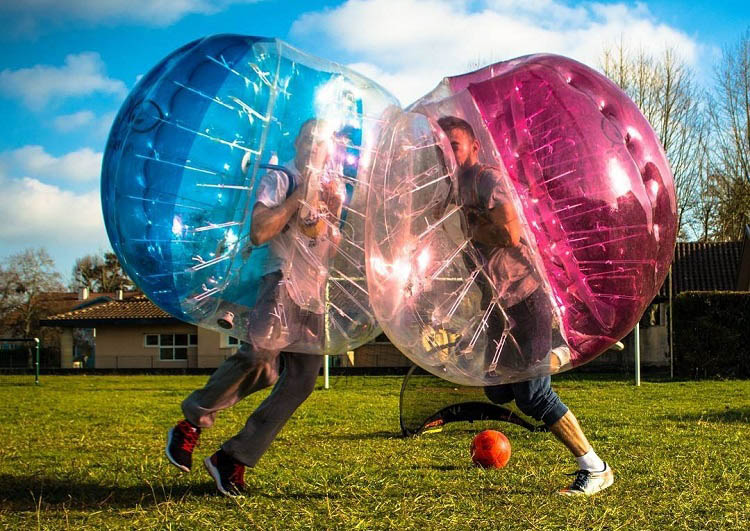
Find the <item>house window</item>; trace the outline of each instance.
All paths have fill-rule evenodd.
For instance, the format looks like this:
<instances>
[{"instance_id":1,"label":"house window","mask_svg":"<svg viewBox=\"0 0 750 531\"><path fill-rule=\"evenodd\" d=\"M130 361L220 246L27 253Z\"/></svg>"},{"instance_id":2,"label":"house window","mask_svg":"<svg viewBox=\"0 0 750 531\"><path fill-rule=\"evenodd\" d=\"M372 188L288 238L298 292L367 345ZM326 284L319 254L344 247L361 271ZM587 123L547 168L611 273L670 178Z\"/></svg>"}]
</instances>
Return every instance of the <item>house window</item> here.
<instances>
[{"instance_id":1,"label":"house window","mask_svg":"<svg viewBox=\"0 0 750 531\"><path fill-rule=\"evenodd\" d=\"M230 336L222 333L221 346L222 348L239 347L240 341L235 337Z\"/></svg>"},{"instance_id":2,"label":"house window","mask_svg":"<svg viewBox=\"0 0 750 531\"><path fill-rule=\"evenodd\" d=\"M197 345L197 334L146 334L144 339L145 347L159 348L159 360L187 360L188 347Z\"/></svg>"}]
</instances>

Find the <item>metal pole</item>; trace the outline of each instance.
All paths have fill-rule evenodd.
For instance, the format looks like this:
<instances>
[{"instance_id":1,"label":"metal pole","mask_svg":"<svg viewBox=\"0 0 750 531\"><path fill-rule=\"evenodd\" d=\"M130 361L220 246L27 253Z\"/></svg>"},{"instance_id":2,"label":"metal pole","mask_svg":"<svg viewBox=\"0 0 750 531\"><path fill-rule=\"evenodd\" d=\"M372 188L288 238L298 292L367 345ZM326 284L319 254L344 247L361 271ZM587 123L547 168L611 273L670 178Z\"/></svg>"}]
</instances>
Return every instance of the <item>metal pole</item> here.
<instances>
[{"instance_id":1,"label":"metal pole","mask_svg":"<svg viewBox=\"0 0 750 531\"><path fill-rule=\"evenodd\" d=\"M39 386L40 364L40 340L37 338L33 338L36 344L35 351L36 349L35 364L35 384Z\"/></svg>"},{"instance_id":2,"label":"metal pole","mask_svg":"<svg viewBox=\"0 0 750 531\"><path fill-rule=\"evenodd\" d=\"M640 369L640 333L639 328L640 326L638 321L635 327L634 332L635 350L635 385L639 387L641 382Z\"/></svg>"},{"instance_id":3,"label":"metal pole","mask_svg":"<svg viewBox=\"0 0 750 531\"><path fill-rule=\"evenodd\" d=\"M324 353L325 351L323 368L324 376L324 389L329 389L329 358L328 351L330 343L330 334L329 330L330 324L329 309L330 311L329 288L329 281L326 279L325 298L325 305L324 309L325 313L324 318L324 325L325 329L324 334L325 343L324 348Z\"/></svg>"},{"instance_id":4,"label":"metal pole","mask_svg":"<svg viewBox=\"0 0 750 531\"><path fill-rule=\"evenodd\" d=\"M674 379L674 362L673 339L673 280L672 267L671 265L668 274L669 286L668 284L669 294L669 321L668 325L669 327L668 331L669 341L670 365L670 379Z\"/></svg>"}]
</instances>

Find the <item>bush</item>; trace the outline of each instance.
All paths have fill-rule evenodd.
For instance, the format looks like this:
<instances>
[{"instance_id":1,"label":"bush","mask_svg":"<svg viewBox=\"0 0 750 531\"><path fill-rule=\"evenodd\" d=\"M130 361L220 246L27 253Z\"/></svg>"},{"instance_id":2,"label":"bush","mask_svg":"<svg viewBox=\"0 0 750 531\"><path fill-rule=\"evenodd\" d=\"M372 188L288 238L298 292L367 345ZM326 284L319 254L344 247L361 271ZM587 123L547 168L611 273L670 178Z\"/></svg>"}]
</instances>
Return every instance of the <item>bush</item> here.
<instances>
[{"instance_id":1,"label":"bush","mask_svg":"<svg viewBox=\"0 0 750 531\"><path fill-rule=\"evenodd\" d=\"M683 292L674 298L674 337L675 371L681 376L698 378L703 377L728 377L737 378L750 377L750 292Z\"/></svg>"}]
</instances>

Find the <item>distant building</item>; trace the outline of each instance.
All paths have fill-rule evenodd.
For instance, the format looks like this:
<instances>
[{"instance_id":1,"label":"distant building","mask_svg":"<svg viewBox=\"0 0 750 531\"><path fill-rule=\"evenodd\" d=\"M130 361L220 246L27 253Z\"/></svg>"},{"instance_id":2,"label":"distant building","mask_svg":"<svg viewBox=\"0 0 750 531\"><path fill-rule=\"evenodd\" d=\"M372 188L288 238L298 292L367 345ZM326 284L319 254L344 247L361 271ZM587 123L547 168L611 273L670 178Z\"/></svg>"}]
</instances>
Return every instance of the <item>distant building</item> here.
<instances>
[{"instance_id":1,"label":"distant building","mask_svg":"<svg viewBox=\"0 0 750 531\"><path fill-rule=\"evenodd\" d=\"M30 325L32 330L32 335L37 335L41 341L41 367L60 367L60 342L71 342L71 330L56 328L44 327L40 330L39 326L48 316L62 313L107 301L132 297L136 293L119 290L112 292L90 292L86 287L75 292L44 292L36 294L33 300ZM0 345L0 349L14 352L0 356L0 368L26 367L31 362L23 352L29 344L25 343L15 343L5 340ZM27 317L21 307L5 315L0 325L0 338L19 338L23 336ZM87 331L82 329L74 329L73 334L76 339L75 344L81 355L85 353L87 343L86 338Z\"/></svg>"},{"instance_id":2,"label":"distant building","mask_svg":"<svg viewBox=\"0 0 750 531\"><path fill-rule=\"evenodd\" d=\"M64 329L61 345L61 367L66 368L83 365L95 368L198 368L215 367L234 352L240 343L235 338L180 321L160 309L141 293L131 297L120 299L101 299L95 304L82 305L70 311L48 317L42 321L42 325L60 327ZM84 361L77 351L80 346L74 339L74 330L90 330L90 336L93 340L93 348Z\"/></svg>"},{"instance_id":3,"label":"distant building","mask_svg":"<svg viewBox=\"0 0 750 531\"><path fill-rule=\"evenodd\" d=\"M689 291L750 291L750 228L746 227L743 241L723 242L677 242L672 267L672 296ZM669 334L668 330L669 276L650 306L646 310L640 322L641 362L642 366L663 367L669 366ZM620 352L608 351L592 362L592 367L599 365L623 366L630 365L634 356L633 333L623 339L627 350Z\"/></svg>"},{"instance_id":4,"label":"distant building","mask_svg":"<svg viewBox=\"0 0 750 531\"><path fill-rule=\"evenodd\" d=\"M61 367L84 366L98 368L214 368L235 352L240 343L236 338L177 320L160 309L141 294L94 294L84 300L79 296L75 307L42 320L41 325L62 328ZM674 296L684 291L750 291L750 228L741 242L677 242L672 272L672 291ZM669 347L667 309L669 298L669 285L667 280L641 320L641 361L644 366L669 366ZM410 361L381 334L376 340L334 360L334 366L376 367L398 367L410 365ZM621 352L608 351L594 361L594 365L626 366L633 358L633 343L626 338L626 350Z\"/></svg>"},{"instance_id":5,"label":"distant building","mask_svg":"<svg viewBox=\"0 0 750 531\"><path fill-rule=\"evenodd\" d=\"M238 349L239 341L231 336L183 322L170 316L140 293L123 299L100 298L94 303L81 305L69 311L48 317L42 321L43 326L59 327L63 329L61 345L61 368L83 367L115 369L133 368L214 368ZM382 335L373 342L336 359L334 366L387 367L410 366L410 362Z\"/></svg>"}]
</instances>

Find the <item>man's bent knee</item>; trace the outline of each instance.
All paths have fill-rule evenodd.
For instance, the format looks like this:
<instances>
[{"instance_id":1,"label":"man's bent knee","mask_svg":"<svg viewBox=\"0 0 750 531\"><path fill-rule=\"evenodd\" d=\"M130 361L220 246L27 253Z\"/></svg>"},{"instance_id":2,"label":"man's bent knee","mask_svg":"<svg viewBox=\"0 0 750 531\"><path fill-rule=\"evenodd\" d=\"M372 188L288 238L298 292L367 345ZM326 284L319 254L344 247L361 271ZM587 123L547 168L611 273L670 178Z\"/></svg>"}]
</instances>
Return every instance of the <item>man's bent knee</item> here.
<instances>
[{"instance_id":1,"label":"man's bent knee","mask_svg":"<svg viewBox=\"0 0 750 531\"><path fill-rule=\"evenodd\" d=\"M568 410L568 409L549 385L549 383L539 380L520 384L516 384L515 391L516 404L523 413L549 426L559 420Z\"/></svg>"},{"instance_id":2,"label":"man's bent knee","mask_svg":"<svg viewBox=\"0 0 750 531\"><path fill-rule=\"evenodd\" d=\"M511 387L506 384L502 385L498 385L485 387L484 390L485 395L493 404L504 404L512 401L514 397Z\"/></svg>"},{"instance_id":3,"label":"man's bent knee","mask_svg":"<svg viewBox=\"0 0 750 531\"><path fill-rule=\"evenodd\" d=\"M278 358L279 352L275 351L258 348L248 343L243 343L241 346L230 359L234 359L238 364L244 368L249 368L263 365L266 366L273 366L278 363Z\"/></svg>"}]
</instances>

